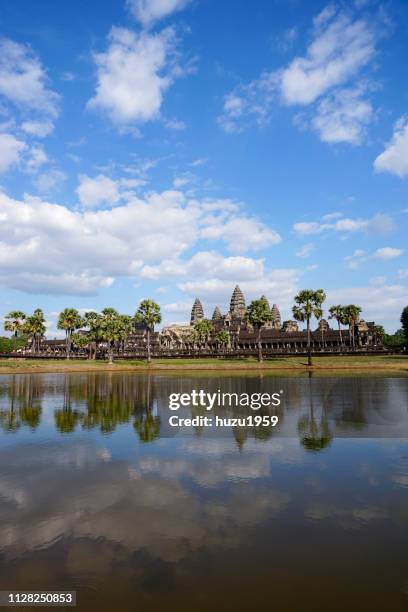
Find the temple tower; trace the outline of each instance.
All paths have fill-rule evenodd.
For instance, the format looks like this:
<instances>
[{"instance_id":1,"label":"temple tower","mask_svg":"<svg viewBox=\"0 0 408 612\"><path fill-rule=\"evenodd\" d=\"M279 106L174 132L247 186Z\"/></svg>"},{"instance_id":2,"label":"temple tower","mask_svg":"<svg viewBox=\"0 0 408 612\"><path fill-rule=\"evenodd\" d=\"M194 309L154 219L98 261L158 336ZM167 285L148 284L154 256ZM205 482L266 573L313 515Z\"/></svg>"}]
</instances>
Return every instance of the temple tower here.
<instances>
[{"instance_id":1,"label":"temple tower","mask_svg":"<svg viewBox=\"0 0 408 612\"><path fill-rule=\"evenodd\" d=\"M280 312L276 304L273 304L271 311L272 315L272 327L275 329L280 329L281 327L281 317Z\"/></svg>"},{"instance_id":2,"label":"temple tower","mask_svg":"<svg viewBox=\"0 0 408 612\"><path fill-rule=\"evenodd\" d=\"M204 319L204 311L201 302L198 297L196 298L192 307L190 323L191 325L195 325L195 323L203 319Z\"/></svg>"},{"instance_id":3,"label":"temple tower","mask_svg":"<svg viewBox=\"0 0 408 612\"><path fill-rule=\"evenodd\" d=\"M218 321L222 319L222 315L220 310L218 306L216 306L213 313L212 317L212 321L214 322Z\"/></svg>"},{"instance_id":4,"label":"temple tower","mask_svg":"<svg viewBox=\"0 0 408 612\"><path fill-rule=\"evenodd\" d=\"M239 286L237 285L234 290L231 298L230 307L230 312L232 316L239 317L244 317L246 310L245 299L243 294Z\"/></svg>"},{"instance_id":5,"label":"temple tower","mask_svg":"<svg viewBox=\"0 0 408 612\"><path fill-rule=\"evenodd\" d=\"M262 295L260 299L260 301L264 302L267 306L269 310L270 308L269 302L266 296L264 295Z\"/></svg>"}]
</instances>

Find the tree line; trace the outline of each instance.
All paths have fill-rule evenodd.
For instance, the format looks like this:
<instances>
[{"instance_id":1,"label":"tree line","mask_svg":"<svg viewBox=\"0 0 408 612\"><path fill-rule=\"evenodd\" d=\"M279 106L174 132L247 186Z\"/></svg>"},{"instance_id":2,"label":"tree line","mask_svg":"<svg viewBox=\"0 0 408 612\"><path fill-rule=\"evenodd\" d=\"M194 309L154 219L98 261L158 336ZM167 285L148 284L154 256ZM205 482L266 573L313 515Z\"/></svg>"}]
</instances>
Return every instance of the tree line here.
<instances>
[{"instance_id":1,"label":"tree line","mask_svg":"<svg viewBox=\"0 0 408 612\"><path fill-rule=\"evenodd\" d=\"M81 316L76 308L66 308L59 315L57 325L58 329L65 331L66 357L70 359L73 345L78 348L87 348L89 359L96 358L97 347L100 342L106 343L108 360L112 364L114 347L126 340L133 328L134 323L144 325L147 335L147 360L151 362L151 335L155 326L161 323L162 317L160 306L152 299L144 299L140 304L134 316L121 314L114 308L105 308L100 312L90 311ZM20 311L12 311L6 315L4 326L6 331L11 332L15 351L19 337L30 338L31 348L34 353L39 351L41 341L46 331L45 317L42 309L36 309L30 317ZM295 320L306 324L308 365L312 364L310 323L312 318L321 320L324 314L323 305L326 299L326 295L323 289L303 289L295 296L292 311ZM344 305L336 304L328 309L329 319L335 319L338 326L341 346L344 343L342 325L347 326L350 346L355 347L355 329L360 320L361 308L355 304ZM266 300L261 298L251 302L247 308L245 318L247 323L253 327L257 338L258 360L263 361L261 331L272 319L273 315ZM196 322L190 339L199 343L208 341L214 330L212 322L206 319ZM215 334L215 341L220 348L230 346L230 334L224 329ZM408 305L401 315L402 330L395 335L402 334L408 345ZM376 334L384 339L384 329L380 326L376 326Z\"/></svg>"},{"instance_id":2,"label":"tree line","mask_svg":"<svg viewBox=\"0 0 408 612\"><path fill-rule=\"evenodd\" d=\"M116 309L109 307L104 309L99 313L95 311L88 311L82 317L76 308L66 308L58 316L57 329L65 331L66 358L70 359L73 344L77 348L88 348L90 359L95 359L98 343L103 342L107 344L107 355L110 363L113 363L113 353L115 345L125 342L132 330L135 322L144 325L147 331L147 352L148 360L151 361L151 332L154 331L154 326L161 323L162 318L159 305L152 300L146 299L141 302L134 316L120 314ZM36 309L32 315L28 316L21 311L12 311L5 316L4 330L13 333L14 349L16 348L18 338L23 336L30 339L33 353L39 352L41 340L46 332L46 324L44 314L41 309ZM80 329L86 333L79 333Z\"/></svg>"}]
</instances>

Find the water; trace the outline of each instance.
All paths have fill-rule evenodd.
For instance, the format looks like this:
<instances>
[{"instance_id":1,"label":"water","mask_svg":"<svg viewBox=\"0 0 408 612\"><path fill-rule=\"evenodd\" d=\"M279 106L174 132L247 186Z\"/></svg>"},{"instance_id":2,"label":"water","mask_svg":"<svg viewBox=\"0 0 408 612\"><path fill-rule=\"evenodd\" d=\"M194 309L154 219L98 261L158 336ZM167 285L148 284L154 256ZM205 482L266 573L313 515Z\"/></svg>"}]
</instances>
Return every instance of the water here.
<instances>
[{"instance_id":1,"label":"water","mask_svg":"<svg viewBox=\"0 0 408 612\"><path fill-rule=\"evenodd\" d=\"M0 376L0 589L76 589L79 610L222 610L333 611L342 610L399 611L408 609L408 377L351 376L347 377L269 376L153 376L98 374ZM280 420L277 427L208 430L204 428L172 429L169 425L168 394L193 389L249 393L283 391L281 406L276 412ZM189 417L191 410L183 408L177 414ZM216 409L220 417L232 412L226 409Z\"/></svg>"}]
</instances>

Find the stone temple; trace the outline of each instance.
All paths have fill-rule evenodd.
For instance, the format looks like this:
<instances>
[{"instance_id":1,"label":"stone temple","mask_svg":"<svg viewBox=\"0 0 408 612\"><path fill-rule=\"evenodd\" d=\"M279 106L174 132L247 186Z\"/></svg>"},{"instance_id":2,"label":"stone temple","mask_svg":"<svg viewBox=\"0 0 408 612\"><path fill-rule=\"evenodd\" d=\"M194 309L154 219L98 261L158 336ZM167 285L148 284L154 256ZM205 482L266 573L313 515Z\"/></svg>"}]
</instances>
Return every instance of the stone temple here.
<instances>
[{"instance_id":1,"label":"stone temple","mask_svg":"<svg viewBox=\"0 0 408 612\"><path fill-rule=\"evenodd\" d=\"M206 317L202 303L197 296L192 306L190 322L183 325L177 324L166 326L162 330L151 333L152 352L154 356L174 357L230 355L234 357L256 355L257 351L258 334L246 320L246 299L238 284L233 290L228 311L223 313L219 306L215 307L211 317ZM310 335L312 351L316 353L363 352L383 351L382 339L377 332L375 323L361 320L354 326L353 330L345 329L339 330L336 323L334 330L325 319L321 319ZM264 357L282 354L304 354L307 349L307 332L299 327L298 323L293 320L282 321L280 311L276 303L271 306L267 297L263 294L260 298L270 309L272 319L261 329L260 338ZM134 330L117 349L117 355L126 358L144 357L146 352L147 330L143 326L135 325ZM65 354L65 340L43 340L42 348L46 354L57 356ZM207 338L198 339L195 327L197 323L206 319L211 320L212 329ZM217 335L222 331L227 331L228 343L221 346ZM103 355L106 348L103 343L99 343L97 353Z\"/></svg>"},{"instance_id":2,"label":"stone temple","mask_svg":"<svg viewBox=\"0 0 408 612\"><path fill-rule=\"evenodd\" d=\"M198 322L207 318L200 300L198 296L193 303L190 320L190 325L171 325L164 328L158 335L158 340L161 346L171 351L185 351L190 354L194 354L199 351L207 350L209 354L218 350L217 335L219 331L227 331L230 339L228 351L237 355L253 354L256 349L257 335L251 326L246 322L246 299L238 284L234 289L230 301L229 309L224 315L218 305L214 309L211 318L213 330L208 339L199 347L194 337L194 326ZM303 352L307 346L307 334L305 330L300 330L298 322L294 320L288 320L282 321L280 311L276 303L271 306L267 297L263 294L259 299L266 303L271 313L271 320L261 330L262 349L266 354ZM328 352L355 347L363 347L378 346L382 343L375 336L375 324L360 320L354 331L355 338L353 342L348 330L344 329L340 333L338 329L332 329L326 319L321 319L318 324L318 328L311 331L311 341L313 350Z\"/></svg>"}]
</instances>

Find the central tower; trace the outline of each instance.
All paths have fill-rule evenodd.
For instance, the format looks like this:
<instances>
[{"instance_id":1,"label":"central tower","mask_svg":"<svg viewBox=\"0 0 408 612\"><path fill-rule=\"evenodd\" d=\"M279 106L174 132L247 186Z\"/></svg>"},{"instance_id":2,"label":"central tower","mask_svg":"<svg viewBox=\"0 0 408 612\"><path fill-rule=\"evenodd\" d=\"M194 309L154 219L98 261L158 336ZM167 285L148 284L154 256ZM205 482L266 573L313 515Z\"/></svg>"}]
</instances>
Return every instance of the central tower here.
<instances>
[{"instance_id":1,"label":"central tower","mask_svg":"<svg viewBox=\"0 0 408 612\"><path fill-rule=\"evenodd\" d=\"M231 316L236 317L243 318L246 311L245 298L239 286L237 285L234 290L231 298L230 307L230 312Z\"/></svg>"}]
</instances>

